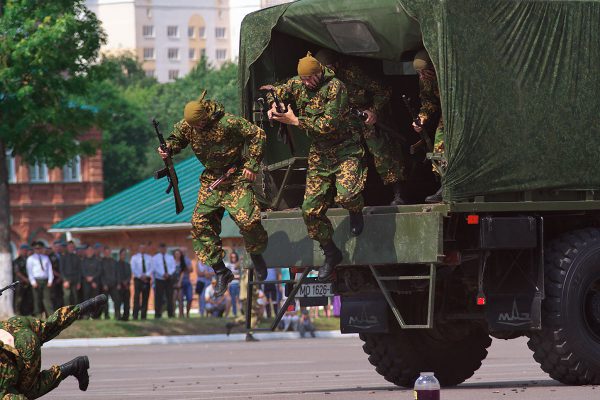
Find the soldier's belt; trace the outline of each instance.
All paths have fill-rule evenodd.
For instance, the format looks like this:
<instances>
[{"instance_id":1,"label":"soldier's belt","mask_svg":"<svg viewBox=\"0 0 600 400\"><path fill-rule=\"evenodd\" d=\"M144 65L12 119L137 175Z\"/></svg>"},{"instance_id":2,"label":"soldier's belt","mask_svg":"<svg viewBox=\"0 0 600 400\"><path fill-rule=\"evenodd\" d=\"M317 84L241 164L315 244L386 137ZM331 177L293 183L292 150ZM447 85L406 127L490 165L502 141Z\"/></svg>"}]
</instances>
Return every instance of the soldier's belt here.
<instances>
[{"instance_id":1,"label":"soldier's belt","mask_svg":"<svg viewBox=\"0 0 600 400\"><path fill-rule=\"evenodd\" d=\"M315 147L320 151L329 150L338 146L342 144L348 140L348 138L341 138L339 139L314 142Z\"/></svg>"}]
</instances>

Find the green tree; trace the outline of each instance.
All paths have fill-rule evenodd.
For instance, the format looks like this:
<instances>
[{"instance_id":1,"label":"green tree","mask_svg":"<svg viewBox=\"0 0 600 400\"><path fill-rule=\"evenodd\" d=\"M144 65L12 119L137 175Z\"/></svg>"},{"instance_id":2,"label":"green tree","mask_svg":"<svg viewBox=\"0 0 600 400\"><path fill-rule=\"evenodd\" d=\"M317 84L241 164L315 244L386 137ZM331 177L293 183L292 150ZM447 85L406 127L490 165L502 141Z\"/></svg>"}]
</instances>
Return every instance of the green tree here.
<instances>
[{"instance_id":1,"label":"green tree","mask_svg":"<svg viewBox=\"0 0 600 400\"><path fill-rule=\"evenodd\" d=\"M95 108L97 123L102 132L102 149L104 180L104 196L110 196L126 188L135 182L143 178L143 168L146 162L146 150L153 138L151 124L143 105L135 101L127 95L128 91L143 91L157 84L156 80L152 78L147 78L141 66L132 55L123 55L116 57L104 57L90 78L92 83L88 94L83 101Z\"/></svg>"},{"instance_id":2,"label":"green tree","mask_svg":"<svg viewBox=\"0 0 600 400\"><path fill-rule=\"evenodd\" d=\"M6 150L21 156L28 162L42 161L53 167L64 165L77 154L86 154L93 151L93 144L77 140L94 122L94 111L72 101L76 96L83 96L88 87L88 76L105 36L95 15L86 8L83 0L9 0L0 4L0 286L4 286L13 278L10 253L9 195ZM12 315L12 295L0 296L0 318Z\"/></svg>"}]
</instances>

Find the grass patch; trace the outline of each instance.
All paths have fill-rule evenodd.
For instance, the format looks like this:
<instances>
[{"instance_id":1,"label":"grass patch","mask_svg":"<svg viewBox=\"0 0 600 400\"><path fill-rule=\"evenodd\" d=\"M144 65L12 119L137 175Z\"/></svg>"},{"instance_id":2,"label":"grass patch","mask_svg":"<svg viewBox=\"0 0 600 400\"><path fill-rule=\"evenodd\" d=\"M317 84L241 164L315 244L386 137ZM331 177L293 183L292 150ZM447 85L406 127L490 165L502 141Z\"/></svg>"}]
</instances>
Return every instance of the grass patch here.
<instances>
[{"instance_id":1,"label":"grass patch","mask_svg":"<svg viewBox=\"0 0 600 400\"><path fill-rule=\"evenodd\" d=\"M59 339L74 338L130 337L143 336L219 334L225 333L225 324L234 318L209 318L195 315L188 319L173 318L173 319L164 318L156 320L151 316L145 321L139 321L91 320L85 320L77 321L59 335ZM313 320L317 330L339 330L339 318L321 318ZM274 319L267 319L261 323L260 327L269 327ZM243 332L243 327L237 327L233 331L237 333Z\"/></svg>"}]
</instances>

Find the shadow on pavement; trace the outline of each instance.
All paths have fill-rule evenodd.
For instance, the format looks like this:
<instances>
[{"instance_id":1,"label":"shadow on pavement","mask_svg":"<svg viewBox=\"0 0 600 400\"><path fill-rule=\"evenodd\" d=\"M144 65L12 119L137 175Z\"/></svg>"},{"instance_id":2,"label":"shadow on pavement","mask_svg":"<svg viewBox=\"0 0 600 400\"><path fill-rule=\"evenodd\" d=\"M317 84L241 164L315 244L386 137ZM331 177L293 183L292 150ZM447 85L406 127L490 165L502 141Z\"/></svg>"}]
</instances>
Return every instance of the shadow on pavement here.
<instances>
[{"instance_id":1,"label":"shadow on pavement","mask_svg":"<svg viewBox=\"0 0 600 400\"><path fill-rule=\"evenodd\" d=\"M557 381L550 379L545 380L520 380L496 382L474 382L464 383L454 387L446 387L442 389L444 390L478 389L501 389L512 388L535 387L562 387L566 386Z\"/></svg>"}]
</instances>

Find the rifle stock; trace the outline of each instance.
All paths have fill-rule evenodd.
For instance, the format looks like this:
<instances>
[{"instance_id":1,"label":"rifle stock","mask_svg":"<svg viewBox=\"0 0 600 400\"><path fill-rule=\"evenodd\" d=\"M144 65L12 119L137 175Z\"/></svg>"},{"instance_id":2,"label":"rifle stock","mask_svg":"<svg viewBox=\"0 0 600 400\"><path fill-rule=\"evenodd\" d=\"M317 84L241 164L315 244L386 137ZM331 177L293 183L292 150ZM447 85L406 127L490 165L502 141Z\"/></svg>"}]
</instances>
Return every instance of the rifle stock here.
<instances>
[{"instance_id":1,"label":"rifle stock","mask_svg":"<svg viewBox=\"0 0 600 400\"><path fill-rule=\"evenodd\" d=\"M176 214L183 212L184 206L180 194L178 184L178 179L174 165L170 155L164 160L165 168L157 171L154 174L155 179L161 179L166 177L169 183L166 192L168 195L172 189L175 201ZM152 122L159 141L161 150L168 153L169 151L163 136L158 128L159 124L153 117Z\"/></svg>"},{"instance_id":2,"label":"rifle stock","mask_svg":"<svg viewBox=\"0 0 600 400\"><path fill-rule=\"evenodd\" d=\"M278 130L278 136L283 143L288 145L292 156L295 156L295 149L294 142L292 136L289 131L287 125L280 123ZM274 88L267 89L273 98L277 113L287 113L287 108L279 98L275 92Z\"/></svg>"},{"instance_id":3,"label":"rifle stock","mask_svg":"<svg viewBox=\"0 0 600 400\"><path fill-rule=\"evenodd\" d=\"M419 133L422 142L425 143L428 152L433 152L433 145L429 136L429 134L426 130L424 126L422 126L420 118L415 113L410 103L410 98L403 94L402 99L414 123L423 129ZM419 146L416 146L414 149L416 150Z\"/></svg>"}]
</instances>

